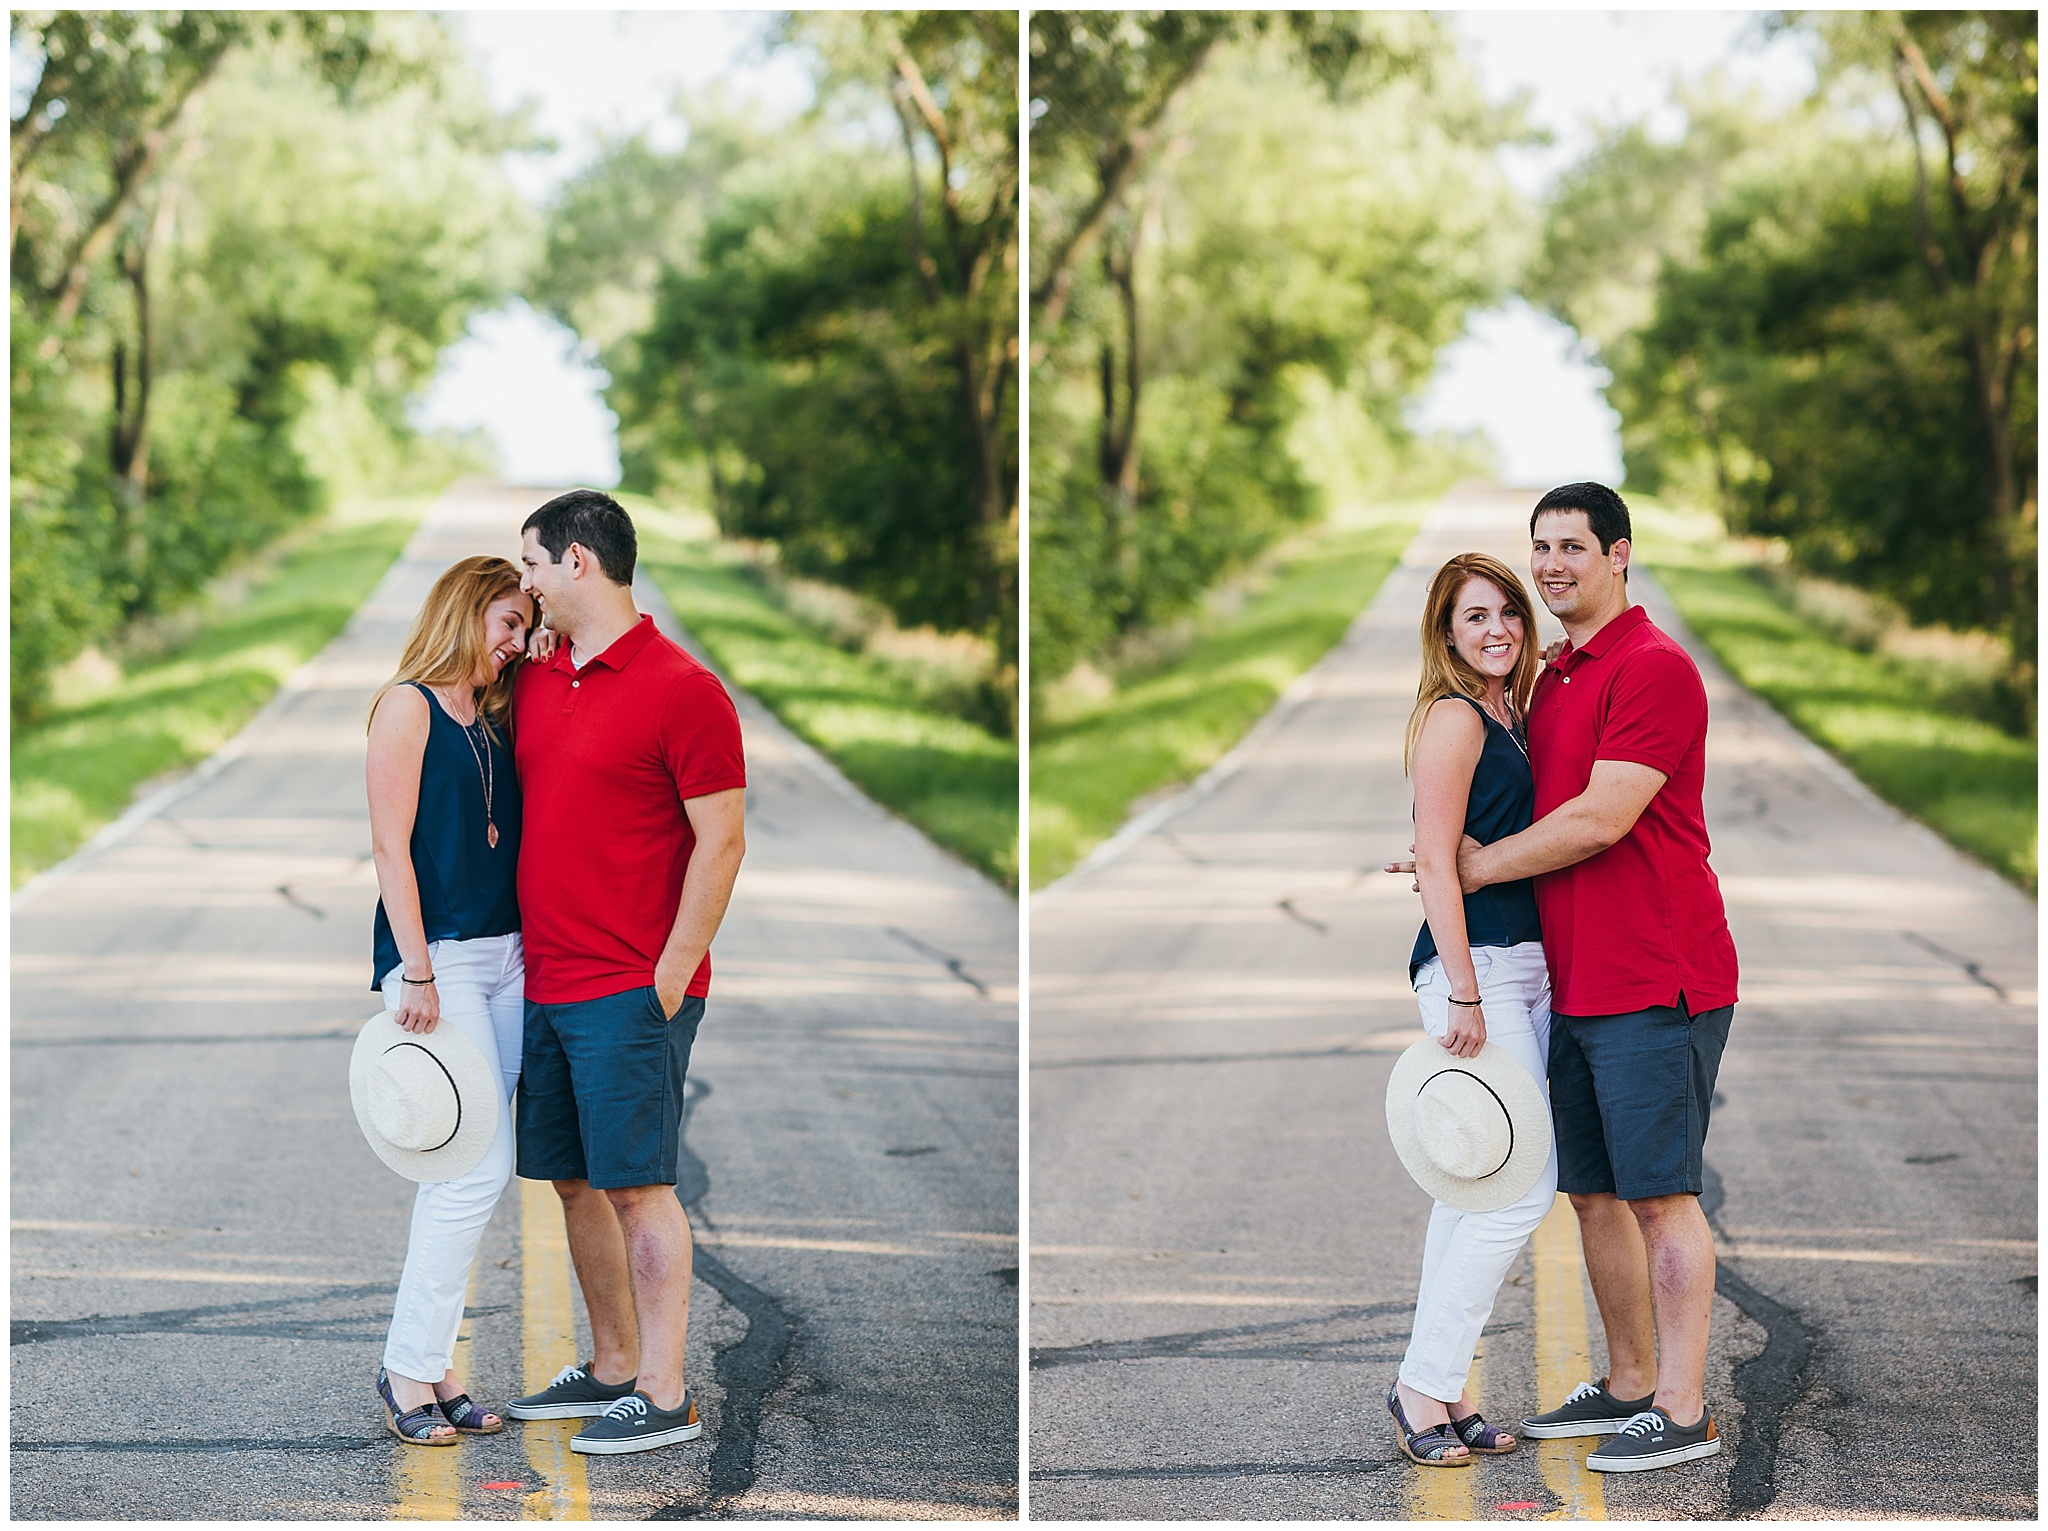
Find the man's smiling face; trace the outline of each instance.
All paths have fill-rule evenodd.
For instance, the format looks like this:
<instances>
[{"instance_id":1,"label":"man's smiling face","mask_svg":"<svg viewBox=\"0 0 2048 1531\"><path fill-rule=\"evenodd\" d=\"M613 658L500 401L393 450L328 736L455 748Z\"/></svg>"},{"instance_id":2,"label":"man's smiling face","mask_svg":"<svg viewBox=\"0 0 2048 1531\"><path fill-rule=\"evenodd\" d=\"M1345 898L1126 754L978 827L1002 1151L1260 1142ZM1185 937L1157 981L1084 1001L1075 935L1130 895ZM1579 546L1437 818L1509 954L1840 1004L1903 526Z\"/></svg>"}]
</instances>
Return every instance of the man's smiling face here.
<instances>
[{"instance_id":1,"label":"man's smiling face","mask_svg":"<svg viewBox=\"0 0 2048 1531\"><path fill-rule=\"evenodd\" d=\"M1622 583L1630 552L1629 540L1619 537L1604 554L1584 512L1576 509L1546 511L1538 517L1532 535L1531 572L1539 598L1551 613L1566 622L1590 618L1607 610L1626 595L1617 589Z\"/></svg>"},{"instance_id":2,"label":"man's smiling face","mask_svg":"<svg viewBox=\"0 0 2048 1531\"><path fill-rule=\"evenodd\" d=\"M521 558L522 576L520 588L534 599L543 615L553 615L549 595L559 592L569 582L570 570L556 561L540 541L537 531L529 530L524 533Z\"/></svg>"}]
</instances>

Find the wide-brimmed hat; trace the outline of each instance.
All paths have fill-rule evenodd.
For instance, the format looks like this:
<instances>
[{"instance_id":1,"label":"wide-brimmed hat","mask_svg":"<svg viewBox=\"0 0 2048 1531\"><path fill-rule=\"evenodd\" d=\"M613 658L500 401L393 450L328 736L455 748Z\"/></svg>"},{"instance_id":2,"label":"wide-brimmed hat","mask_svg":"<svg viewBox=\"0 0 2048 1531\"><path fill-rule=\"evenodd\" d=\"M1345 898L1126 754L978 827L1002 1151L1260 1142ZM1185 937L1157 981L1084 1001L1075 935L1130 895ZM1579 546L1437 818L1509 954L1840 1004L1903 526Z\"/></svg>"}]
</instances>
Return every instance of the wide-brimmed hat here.
<instances>
[{"instance_id":1,"label":"wide-brimmed hat","mask_svg":"<svg viewBox=\"0 0 2048 1531\"><path fill-rule=\"evenodd\" d=\"M455 1179L477 1165L493 1143L498 1124L499 1073L470 1038L445 1019L430 1033L407 1032L387 1010L372 1018L357 1037L350 1062L350 1091L357 1121L377 1156L401 1175L421 1183Z\"/></svg>"},{"instance_id":2,"label":"wide-brimmed hat","mask_svg":"<svg viewBox=\"0 0 2048 1531\"><path fill-rule=\"evenodd\" d=\"M1553 1145L1551 1115L1542 1085L1506 1050L1487 1042L1475 1058L1459 1058L1427 1036L1407 1049L1393 1067L1386 1096L1387 1125L1398 1155L1413 1179L1435 1198L1459 1210L1481 1212L1501 1209L1520 1199L1539 1180Z\"/></svg>"}]
</instances>

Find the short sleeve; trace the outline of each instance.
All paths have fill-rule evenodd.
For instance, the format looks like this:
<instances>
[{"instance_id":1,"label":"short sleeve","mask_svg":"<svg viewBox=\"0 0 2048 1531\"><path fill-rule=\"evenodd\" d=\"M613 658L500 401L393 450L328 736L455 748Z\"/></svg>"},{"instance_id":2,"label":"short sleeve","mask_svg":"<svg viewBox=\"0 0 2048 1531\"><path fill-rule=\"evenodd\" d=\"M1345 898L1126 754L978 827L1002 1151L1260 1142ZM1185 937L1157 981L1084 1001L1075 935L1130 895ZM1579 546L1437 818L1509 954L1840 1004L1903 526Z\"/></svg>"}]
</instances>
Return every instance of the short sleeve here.
<instances>
[{"instance_id":1,"label":"short sleeve","mask_svg":"<svg viewBox=\"0 0 2048 1531\"><path fill-rule=\"evenodd\" d=\"M1623 659L1609 692L1593 759L1640 763L1671 777L1707 730L1707 700L1696 665L1681 651L1661 647L1642 650Z\"/></svg>"},{"instance_id":2,"label":"short sleeve","mask_svg":"<svg viewBox=\"0 0 2048 1531\"><path fill-rule=\"evenodd\" d=\"M741 731L734 704L715 675L699 667L681 677L671 692L664 709L660 729L663 756L680 798L684 801L747 785Z\"/></svg>"}]
</instances>

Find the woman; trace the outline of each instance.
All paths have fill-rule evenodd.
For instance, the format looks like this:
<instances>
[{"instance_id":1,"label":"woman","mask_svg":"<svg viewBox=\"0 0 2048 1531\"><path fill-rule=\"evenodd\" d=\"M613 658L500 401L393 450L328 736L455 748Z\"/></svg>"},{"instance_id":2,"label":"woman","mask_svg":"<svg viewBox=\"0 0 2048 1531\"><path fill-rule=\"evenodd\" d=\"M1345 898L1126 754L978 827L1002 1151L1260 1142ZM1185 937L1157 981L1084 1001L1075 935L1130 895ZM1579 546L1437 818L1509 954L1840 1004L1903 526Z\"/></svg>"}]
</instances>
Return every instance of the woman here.
<instances>
[{"instance_id":1,"label":"woman","mask_svg":"<svg viewBox=\"0 0 2048 1531\"><path fill-rule=\"evenodd\" d=\"M504 1422L470 1401L451 1367L471 1267L483 1230L514 1167L514 1137L509 1105L521 1064L524 972L515 881L522 802L506 735L514 665L524 651L535 608L519 588L521 571L501 557L470 557L453 564L435 583L411 628L396 673L372 701L367 776L374 859L380 893L374 932L376 984L400 1028L424 1034L444 1023L459 1027L500 1070L499 1120L492 1146L473 1170L450 1181L420 1184L378 1389L391 1431L409 1444L451 1447L462 1433L494 1433Z\"/></svg>"},{"instance_id":2,"label":"woman","mask_svg":"<svg viewBox=\"0 0 2048 1531\"><path fill-rule=\"evenodd\" d=\"M1489 1040L1512 1055L1539 1084L1547 1077L1550 990L1532 884L1525 879L1461 896L1456 857L1463 836L1490 844L1531 824L1535 794L1522 723L1538 669L1533 609L1520 579L1504 563L1488 555L1467 552L1449 560L1432 579L1421 624L1422 676L1407 732L1404 762L1415 787L1415 868L1426 920L1411 956L1410 971L1425 1030L1454 1056L1473 1058ZM1555 1201L1555 1151L1530 1192L1501 1211L1476 1213L1436 1203L1429 1225L1411 1342L1388 1400L1404 1453L1423 1466L1466 1466L1476 1453L1512 1452L1518 1441L1481 1418L1465 1387L1476 1345L1508 1268Z\"/></svg>"}]
</instances>

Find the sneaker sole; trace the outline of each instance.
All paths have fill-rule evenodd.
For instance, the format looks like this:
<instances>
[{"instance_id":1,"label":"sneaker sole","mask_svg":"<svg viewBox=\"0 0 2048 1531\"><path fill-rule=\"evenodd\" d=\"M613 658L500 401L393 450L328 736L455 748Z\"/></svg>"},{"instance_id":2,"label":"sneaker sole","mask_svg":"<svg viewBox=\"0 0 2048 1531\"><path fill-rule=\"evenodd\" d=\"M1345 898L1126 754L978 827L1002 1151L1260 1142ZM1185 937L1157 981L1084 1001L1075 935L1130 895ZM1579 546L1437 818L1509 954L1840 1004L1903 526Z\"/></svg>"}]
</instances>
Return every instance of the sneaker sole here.
<instances>
[{"instance_id":1,"label":"sneaker sole","mask_svg":"<svg viewBox=\"0 0 2048 1531\"><path fill-rule=\"evenodd\" d=\"M507 1405L504 1411L507 1418L522 1420L543 1420L573 1418L595 1418L601 1416L613 1400L584 1403L533 1405L513 1403Z\"/></svg>"},{"instance_id":2,"label":"sneaker sole","mask_svg":"<svg viewBox=\"0 0 2048 1531\"><path fill-rule=\"evenodd\" d=\"M1634 1415L1621 1418L1556 1424L1542 1424L1529 1420L1523 1421L1519 1429L1511 1432L1520 1436L1538 1439L1554 1439L1614 1435Z\"/></svg>"},{"instance_id":3,"label":"sneaker sole","mask_svg":"<svg viewBox=\"0 0 2048 1531\"><path fill-rule=\"evenodd\" d=\"M627 1454L641 1452L695 1439L702 1434L704 1424L700 1421L665 1430L631 1438L588 1440L581 1436L573 1437L570 1444L572 1451L583 1454Z\"/></svg>"},{"instance_id":4,"label":"sneaker sole","mask_svg":"<svg viewBox=\"0 0 2048 1531\"><path fill-rule=\"evenodd\" d=\"M1601 1461L1597 1452L1588 1456L1587 1466L1593 1470L1603 1472L1631 1472L1651 1470L1712 1456L1721 1452L1721 1440L1715 1439L1672 1448L1654 1454L1615 1460Z\"/></svg>"}]
</instances>

